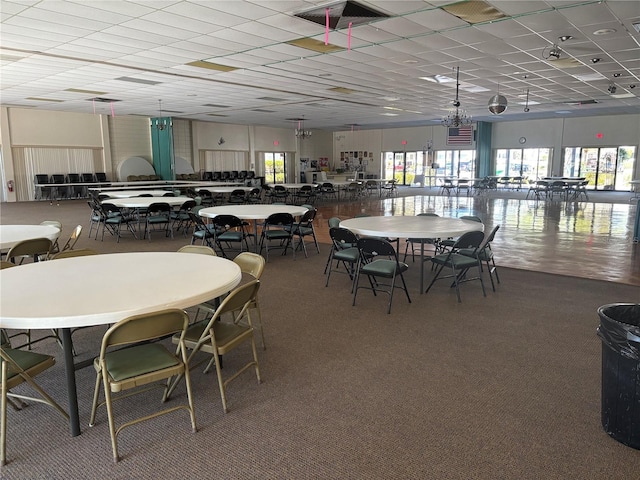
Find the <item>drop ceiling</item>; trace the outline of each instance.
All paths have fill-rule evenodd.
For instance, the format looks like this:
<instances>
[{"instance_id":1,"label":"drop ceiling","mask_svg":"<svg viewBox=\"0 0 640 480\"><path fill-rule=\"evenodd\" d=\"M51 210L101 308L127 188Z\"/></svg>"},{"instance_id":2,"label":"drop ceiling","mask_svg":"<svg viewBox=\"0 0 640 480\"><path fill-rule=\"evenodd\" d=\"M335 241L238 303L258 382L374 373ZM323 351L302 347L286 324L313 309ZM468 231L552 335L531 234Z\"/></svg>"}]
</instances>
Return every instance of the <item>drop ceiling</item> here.
<instances>
[{"instance_id":1,"label":"drop ceiling","mask_svg":"<svg viewBox=\"0 0 640 480\"><path fill-rule=\"evenodd\" d=\"M362 129L438 124L455 97L455 67L460 67L460 103L475 120L494 121L640 113L640 1L509 1L463 2L433 1L401 0L357 1L360 5L345 7L345 2L289 0L236 0L74 1L2 0L0 11L0 100L3 106L60 111L122 115L159 116L160 99L163 115L200 121L296 128L296 118L305 118L305 127L335 131L355 125ZM507 97L509 106L503 115L492 115L487 108L489 99L498 92ZM359 7L379 13L366 19L333 18L347 11L359 11ZM295 15L316 17L328 8L333 28ZM560 50L559 60L547 55L554 47ZM496 11L498 16L488 21L483 12ZM529 112L524 111L528 90ZM559 36L573 37L562 42Z\"/></svg>"}]
</instances>

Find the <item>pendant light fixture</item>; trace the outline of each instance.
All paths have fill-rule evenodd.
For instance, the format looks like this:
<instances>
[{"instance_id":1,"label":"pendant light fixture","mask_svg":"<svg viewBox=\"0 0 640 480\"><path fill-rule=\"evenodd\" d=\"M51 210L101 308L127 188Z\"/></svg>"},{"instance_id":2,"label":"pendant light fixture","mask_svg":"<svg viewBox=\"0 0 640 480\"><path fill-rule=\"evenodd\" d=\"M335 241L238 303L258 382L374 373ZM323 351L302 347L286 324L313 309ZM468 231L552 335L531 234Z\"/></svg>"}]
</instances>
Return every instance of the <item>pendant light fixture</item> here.
<instances>
[{"instance_id":1,"label":"pendant light fixture","mask_svg":"<svg viewBox=\"0 0 640 480\"><path fill-rule=\"evenodd\" d=\"M447 115L442 118L441 123L447 127L458 127L472 125L472 117L467 114L465 110L460 109L459 92L459 65L456 68L456 92L455 99L452 104L454 108L451 109Z\"/></svg>"}]
</instances>

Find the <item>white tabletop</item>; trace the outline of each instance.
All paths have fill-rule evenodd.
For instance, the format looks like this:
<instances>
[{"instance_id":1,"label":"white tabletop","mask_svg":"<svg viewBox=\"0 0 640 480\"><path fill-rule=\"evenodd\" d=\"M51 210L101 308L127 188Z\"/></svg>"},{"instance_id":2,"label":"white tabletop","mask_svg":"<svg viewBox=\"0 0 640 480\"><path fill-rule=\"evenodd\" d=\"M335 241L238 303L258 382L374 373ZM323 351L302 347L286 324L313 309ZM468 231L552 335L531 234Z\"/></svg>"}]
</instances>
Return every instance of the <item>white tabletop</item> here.
<instances>
[{"instance_id":1,"label":"white tabletop","mask_svg":"<svg viewBox=\"0 0 640 480\"><path fill-rule=\"evenodd\" d=\"M196 191L206 190L212 193L228 194L236 190L242 190L247 192L256 187L229 186L224 187L202 187L196 188Z\"/></svg>"},{"instance_id":2,"label":"white tabletop","mask_svg":"<svg viewBox=\"0 0 640 480\"><path fill-rule=\"evenodd\" d=\"M17 243L26 240L41 238L48 238L53 242L60 236L60 229L51 225L0 225L0 250L7 250L14 246Z\"/></svg>"},{"instance_id":3,"label":"white tabletop","mask_svg":"<svg viewBox=\"0 0 640 480\"><path fill-rule=\"evenodd\" d=\"M137 197L141 195L150 195L154 197L161 197L166 194L170 192L170 190L123 190L119 191L108 192L109 197L114 198L124 198Z\"/></svg>"},{"instance_id":4,"label":"white tabletop","mask_svg":"<svg viewBox=\"0 0 640 480\"><path fill-rule=\"evenodd\" d=\"M281 184L268 184L268 186L273 188L274 187L278 186L283 187L287 189L299 189L303 187L304 186L309 186L313 187L317 185L316 184L306 183L285 183Z\"/></svg>"},{"instance_id":5,"label":"white tabletop","mask_svg":"<svg viewBox=\"0 0 640 480\"><path fill-rule=\"evenodd\" d=\"M176 197L143 197L119 198L106 199L100 203L109 203L122 208L141 208L148 207L153 203L167 203L171 206L180 206L186 201L194 199L184 196L180 196Z\"/></svg>"},{"instance_id":6,"label":"white tabletop","mask_svg":"<svg viewBox=\"0 0 640 480\"><path fill-rule=\"evenodd\" d=\"M340 227L348 229L359 235L407 238L439 238L458 237L463 234L472 231L484 231L484 224L470 220L445 217L419 216L372 216L349 219L340 222Z\"/></svg>"},{"instance_id":7,"label":"white tabletop","mask_svg":"<svg viewBox=\"0 0 640 480\"><path fill-rule=\"evenodd\" d=\"M220 257L170 252L137 252L83 256L22 265L18 267L0 270L1 297L0 318L0 328L36 329L65 328L115 323L129 316L169 308L186 308L227 293L241 281L241 269L233 262ZM101 278L99 282L86 281L97 276Z\"/></svg>"},{"instance_id":8,"label":"white tabletop","mask_svg":"<svg viewBox=\"0 0 640 480\"><path fill-rule=\"evenodd\" d=\"M257 204L253 205L249 205L229 205L204 208L199 210L199 215L204 217L213 218L218 215L228 214L233 215L241 219L254 219L252 220L265 219L274 213L289 213L294 216L302 216L308 209L301 206L289 205L267 204Z\"/></svg>"}]
</instances>

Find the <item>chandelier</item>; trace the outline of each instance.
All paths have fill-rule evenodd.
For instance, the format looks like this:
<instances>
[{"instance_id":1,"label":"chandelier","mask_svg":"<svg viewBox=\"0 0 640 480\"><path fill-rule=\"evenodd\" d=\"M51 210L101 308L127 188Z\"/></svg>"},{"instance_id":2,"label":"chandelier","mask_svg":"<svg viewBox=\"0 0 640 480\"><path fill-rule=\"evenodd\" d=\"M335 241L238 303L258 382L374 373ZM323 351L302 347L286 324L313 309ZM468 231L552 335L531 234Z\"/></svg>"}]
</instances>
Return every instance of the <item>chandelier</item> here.
<instances>
[{"instance_id":1,"label":"chandelier","mask_svg":"<svg viewBox=\"0 0 640 480\"><path fill-rule=\"evenodd\" d=\"M459 100L459 65L456 69L456 95L453 104L453 108L441 120L442 125L449 127L457 127L472 125L472 117L467 114L465 110L459 108L461 104Z\"/></svg>"},{"instance_id":2,"label":"chandelier","mask_svg":"<svg viewBox=\"0 0 640 480\"><path fill-rule=\"evenodd\" d=\"M304 140L311 137L312 133L310 130L305 130L304 127L304 118L300 119L298 119L298 126L296 130L295 131L295 136L300 139Z\"/></svg>"}]
</instances>

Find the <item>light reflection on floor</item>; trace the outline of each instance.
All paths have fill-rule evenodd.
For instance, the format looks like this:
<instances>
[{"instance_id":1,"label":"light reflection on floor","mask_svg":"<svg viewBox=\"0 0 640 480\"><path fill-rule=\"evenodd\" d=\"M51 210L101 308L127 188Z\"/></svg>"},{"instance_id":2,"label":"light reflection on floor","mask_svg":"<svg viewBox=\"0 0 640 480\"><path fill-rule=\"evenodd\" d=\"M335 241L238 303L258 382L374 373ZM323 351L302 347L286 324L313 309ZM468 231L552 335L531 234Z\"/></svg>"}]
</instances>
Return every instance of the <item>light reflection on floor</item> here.
<instances>
[{"instance_id":1,"label":"light reflection on floor","mask_svg":"<svg viewBox=\"0 0 640 480\"><path fill-rule=\"evenodd\" d=\"M417 195L381 200L375 199L320 208L325 218L334 215L345 218L364 212L374 215L414 215L424 212L434 212L442 216L459 217L463 215L476 215L482 218L488 231L497 224L502 225L493 244L499 264L511 267L640 285L640 245L633 243L633 226L636 208L633 204L544 202L514 199L477 197L444 197L437 195ZM640 301L640 291L636 301Z\"/></svg>"}]
</instances>

